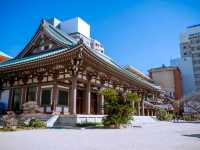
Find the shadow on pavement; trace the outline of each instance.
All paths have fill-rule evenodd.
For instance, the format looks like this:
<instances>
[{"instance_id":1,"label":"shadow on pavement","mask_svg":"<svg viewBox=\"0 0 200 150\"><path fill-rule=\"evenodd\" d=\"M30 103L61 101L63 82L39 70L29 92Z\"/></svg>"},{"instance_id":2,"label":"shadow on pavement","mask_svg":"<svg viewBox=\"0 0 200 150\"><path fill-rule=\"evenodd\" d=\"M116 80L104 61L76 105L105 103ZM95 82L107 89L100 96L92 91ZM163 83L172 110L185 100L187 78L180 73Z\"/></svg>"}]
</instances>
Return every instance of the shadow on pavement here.
<instances>
[{"instance_id":1,"label":"shadow on pavement","mask_svg":"<svg viewBox=\"0 0 200 150\"><path fill-rule=\"evenodd\" d=\"M188 135L184 135L182 136L193 137L200 138L200 134L192 134Z\"/></svg>"}]
</instances>

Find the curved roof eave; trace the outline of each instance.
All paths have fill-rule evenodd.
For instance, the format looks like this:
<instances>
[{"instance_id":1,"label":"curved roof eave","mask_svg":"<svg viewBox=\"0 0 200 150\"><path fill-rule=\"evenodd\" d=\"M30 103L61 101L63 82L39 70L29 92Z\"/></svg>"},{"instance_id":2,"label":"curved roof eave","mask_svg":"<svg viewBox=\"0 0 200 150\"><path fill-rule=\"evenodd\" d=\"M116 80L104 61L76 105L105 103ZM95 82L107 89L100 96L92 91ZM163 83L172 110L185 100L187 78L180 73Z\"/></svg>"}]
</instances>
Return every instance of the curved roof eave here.
<instances>
[{"instance_id":1,"label":"curved roof eave","mask_svg":"<svg viewBox=\"0 0 200 150\"><path fill-rule=\"evenodd\" d=\"M133 74L123 68L117 64L111 59L107 56L101 53L91 50L92 49L88 47L84 44L83 44L86 49L94 55L102 60L106 63L108 64L108 63L113 67L130 78L133 80L137 82L139 82L139 84L141 84L146 87L149 88L153 89L157 91L161 91L161 90L160 86L153 85L153 84L148 82Z\"/></svg>"}]
</instances>

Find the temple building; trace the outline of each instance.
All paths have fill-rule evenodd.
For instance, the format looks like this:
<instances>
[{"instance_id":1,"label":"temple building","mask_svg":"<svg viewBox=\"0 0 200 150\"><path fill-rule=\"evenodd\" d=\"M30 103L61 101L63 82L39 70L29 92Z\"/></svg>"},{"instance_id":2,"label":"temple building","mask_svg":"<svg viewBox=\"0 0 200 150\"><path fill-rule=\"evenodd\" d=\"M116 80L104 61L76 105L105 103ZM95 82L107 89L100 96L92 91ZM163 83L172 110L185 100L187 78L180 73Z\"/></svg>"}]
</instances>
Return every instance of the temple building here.
<instances>
[{"instance_id":1,"label":"temple building","mask_svg":"<svg viewBox=\"0 0 200 150\"><path fill-rule=\"evenodd\" d=\"M36 101L42 112L47 113L67 114L72 115L81 114L100 115L104 115L104 98L99 91L104 88L114 88L120 92L132 91L137 93L141 98L141 102L137 108L137 115L154 115L156 106L154 107L161 98L162 91L160 87L152 83L148 77L140 73L129 70L118 65L109 57L105 53L102 44L95 39L91 38L90 33L90 25L80 18L78 17L65 21L61 21L55 18L48 20L42 20L36 32L30 41L20 53L14 58L0 63L0 81L1 95L8 100L8 109L16 112L20 112L23 104L29 101Z\"/></svg>"}]
</instances>

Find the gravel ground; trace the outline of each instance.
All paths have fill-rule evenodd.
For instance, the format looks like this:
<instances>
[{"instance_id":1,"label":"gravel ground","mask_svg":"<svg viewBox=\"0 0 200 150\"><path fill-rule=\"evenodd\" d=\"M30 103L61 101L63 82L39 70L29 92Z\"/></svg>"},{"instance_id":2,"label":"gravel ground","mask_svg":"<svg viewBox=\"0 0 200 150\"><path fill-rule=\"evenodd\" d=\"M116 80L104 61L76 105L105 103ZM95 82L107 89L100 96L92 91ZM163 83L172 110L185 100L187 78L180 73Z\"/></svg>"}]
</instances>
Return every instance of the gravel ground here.
<instances>
[{"instance_id":1,"label":"gravel ground","mask_svg":"<svg viewBox=\"0 0 200 150\"><path fill-rule=\"evenodd\" d=\"M141 128L117 129L81 129L83 130L75 129L52 129L34 130L11 132L0 132L0 150L200 150L200 124L196 123L173 123L161 122L157 123L145 125Z\"/></svg>"}]
</instances>

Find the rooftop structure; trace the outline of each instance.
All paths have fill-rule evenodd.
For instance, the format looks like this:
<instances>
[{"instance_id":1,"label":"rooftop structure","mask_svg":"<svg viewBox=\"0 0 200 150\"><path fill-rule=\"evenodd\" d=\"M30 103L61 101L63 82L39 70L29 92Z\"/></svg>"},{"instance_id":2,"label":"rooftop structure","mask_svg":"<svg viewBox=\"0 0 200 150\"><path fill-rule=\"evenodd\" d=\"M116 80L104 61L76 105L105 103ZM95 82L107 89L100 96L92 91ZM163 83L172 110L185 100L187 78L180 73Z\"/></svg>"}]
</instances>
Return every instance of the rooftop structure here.
<instances>
[{"instance_id":1,"label":"rooftop structure","mask_svg":"<svg viewBox=\"0 0 200 150\"><path fill-rule=\"evenodd\" d=\"M81 39L83 40L84 44L85 44L92 49L102 53L104 53L104 49L101 43L95 39L94 40L91 36L90 29L90 25L85 21L79 17L76 17L68 20L62 21L58 20L60 19L55 18L49 19L48 22L52 24L52 25L65 33L69 35L78 41Z\"/></svg>"}]
</instances>

